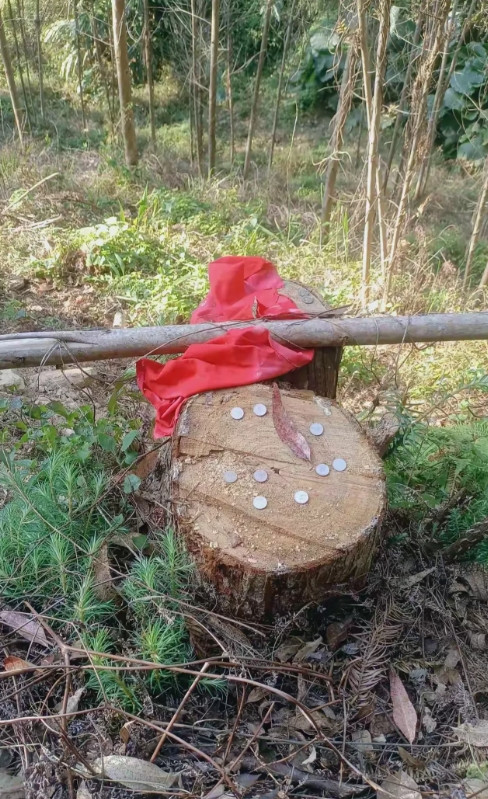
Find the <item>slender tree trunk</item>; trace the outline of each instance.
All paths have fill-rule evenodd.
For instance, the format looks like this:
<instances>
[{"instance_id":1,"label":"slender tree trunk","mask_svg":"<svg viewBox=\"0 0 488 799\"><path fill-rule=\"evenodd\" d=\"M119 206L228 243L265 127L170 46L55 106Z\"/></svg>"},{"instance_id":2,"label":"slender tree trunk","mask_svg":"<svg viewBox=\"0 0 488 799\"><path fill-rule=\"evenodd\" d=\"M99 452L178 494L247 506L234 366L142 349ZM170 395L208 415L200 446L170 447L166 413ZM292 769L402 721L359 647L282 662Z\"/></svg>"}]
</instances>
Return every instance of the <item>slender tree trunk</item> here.
<instances>
[{"instance_id":1,"label":"slender tree trunk","mask_svg":"<svg viewBox=\"0 0 488 799\"><path fill-rule=\"evenodd\" d=\"M32 86L30 74L29 59L29 49L27 41L24 18L24 13L23 2L21 5L21 0L16 0L16 5L19 21L20 32L24 54L24 60L26 71L27 85L31 96L32 94Z\"/></svg>"},{"instance_id":2,"label":"slender tree trunk","mask_svg":"<svg viewBox=\"0 0 488 799\"><path fill-rule=\"evenodd\" d=\"M463 43L467 27L478 0L472 0L457 43L453 53L449 69L447 69L448 49L450 40L454 29L457 6L457 0L454 0L451 15L451 23L448 28L434 101L428 127L427 140L425 147L425 156L421 164L414 197L415 202L424 195L432 163L432 156L438 120L446 91L455 68L460 49Z\"/></svg>"},{"instance_id":3,"label":"slender tree trunk","mask_svg":"<svg viewBox=\"0 0 488 799\"><path fill-rule=\"evenodd\" d=\"M483 288L487 286L488 284L488 261L487 263L481 279L479 286L479 288Z\"/></svg>"},{"instance_id":4,"label":"slender tree trunk","mask_svg":"<svg viewBox=\"0 0 488 799\"><path fill-rule=\"evenodd\" d=\"M40 14L40 0L36 0L36 11L35 22L36 32L37 54L39 88L39 95L41 115L42 121L45 122L45 107L44 82L41 36L42 32L42 26Z\"/></svg>"},{"instance_id":5,"label":"slender tree trunk","mask_svg":"<svg viewBox=\"0 0 488 799\"><path fill-rule=\"evenodd\" d=\"M150 123L151 141L154 148L156 144L155 106L154 99L154 85L152 69L152 53L149 8L149 0L143 0L143 4L144 20L143 24L144 56L146 72L146 78L148 90L148 98Z\"/></svg>"},{"instance_id":6,"label":"slender tree trunk","mask_svg":"<svg viewBox=\"0 0 488 799\"><path fill-rule=\"evenodd\" d=\"M129 167L137 165L138 158L132 100L130 67L128 58L127 33L125 14L125 0L112 0L113 26L113 36L119 94L122 134L124 145L126 162Z\"/></svg>"},{"instance_id":7,"label":"slender tree trunk","mask_svg":"<svg viewBox=\"0 0 488 799\"><path fill-rule=\"evenodd\" d=\"M114 109L111 100L111 95L108 76L106 66L103 60L103 56L101 48L101 42L99 34L98 26L94 8L92 8L91 21L92 34L95 46L95 50L100 78L104 88L110 122L113 133L114 119Z\"/></svg>"},{"instance_id":8,"label":"slender tree trunk","mask_svg":"<svg viewBox=\"0 0 488 799\"><path fill-rule=\"evenodd\" d=\"M480 236L488 194L488 157L486 157L484 162L483 179L480 193L475 213L472 232L467 252L463 283L463 288L466 289L468 285L475 252Z\"/></svg>"},{"instance_id":9,"label":"slender tree trunk","mask_svg":"<svg viewBox=\"0 0 488 799\"><path fill-rule=\"evenodd\" d=\"M294 19L294 11L297 0L292 0L289 12L289 17L284 41L281 65L280 69L272 128L268 162L268 181L270 176L273 160L276 136L283 85L286 62Z\"/></svg>"},{"instance_id":10,"label":"slender tree trunk","mask_svg":"<svg viewBox=\"0 0 488 799\"><path fill-rule=\"evenodd\" d=\"M216 119L217 97L217 80L220 18L220 0L212 0L211 33L210 58L209 102L208 113L208 175L210 178L215 168L216 156Z\"/></svg>"},{"instance_id":11,"label":"slender tree trunk","mask_svg":"<svg viewBox=\"0 0 488 799\"><path fill-rule=\"evenodd\" d=\"M233 61L232 19L232 0L228 0L227 9L227 47L226 60L227 58L226 82L229 116L229 138L230 160L231 166L233 166L235 157L235 138L234 115L234 106L232 81Z\"/></svg>"},{"instance_id":12,"label":"slender tree trunk","mask_svg":"<svg viewBox=\"0 0 488 799\"><path fill-rule=\"evenodd\" d=\"M363 245L363 255L361 297L363 307L367 306L370 296L370 271L375 217L378 210L380 184L379 175L379 139L384 77L386 62L386 50L389 32L391 0L382 0L380 4L380 25L379 29L376 56L374 94L371 98L367 42L365 38L365 17L363 0L358 0L358 19L360 30L361 49L364 81L364 90L368 121L368 150L365 215L365 223Z\"/></svg>"},{"instance_id":13,"label":"slender tree trunk","mask_svg":"<svg viewBox=\"0 0 488 799\"><path fill-rule=\"evenodd\" d=\"M254 88L246 147L243 174L244 179L247 179L250 166L252 151L252 144L257 115L259 100L259 92L267 49L267 45L270 25L273 0L267 0L264 16L261 43Z\"/></svg>"},{"instance_id":14,"label":"slender tree trunk","mask_svg":"<svg viewBox=\"0 0 488 799\"><path fill-rule=\"evenodd\" d=\"M73 4L73 8L75 27L76 48L77 54L77 65L78 83L81 108L83 130L86 130L87 125L86 122L86 116L83 85L83 66L81 48L79 25L78 6L78 0L74 0Z\"/></svg>"},{"instance_id":15,"label":"slender tree trunk","mask_svg":"<svg viewBox=\"0 0 488 799\"><path fill-rule=\"evenodd\" d=\"M384 283L383 304L386 305L389 295L399 241L405 221L408 197L419 155L422 136L426 118L427 100L429 93L435 65L443 39L445 21L449 12L450 0L441 0L436 5L436 16L432 14L433 28L429 41L424 41L423 58L413 87L409 125L410 129L408 157L406 159L406 167L389 249L386 278Z\"/></svg>"},{"instance_id":16,"label":"slender tree trunk","mask_svg":"<svg viewBox=\"0 0 488 799\"><path fill-rule=\"evenodd\" d=\"M331 153L328 159L325 181L321 217L321 229L320 233L321 245L329 238L329 225L333 206L335 202L335 188L340 160L340 154L343 144L344 127L349 113L354 91L355 77L355 71L358 54L357 43L351 42L348 51L342 77L337 110L333 123L333 132L331 142Z\"/></svg>"},{"instance_id":17,"label":"slender tree trunk","mask_svg":"<svg viewBox=\"0 0 488 799\"><path fill-rule=\"evenodd\" d=\"M198 169L200 176L203 176L203 135L202 118L200 52L199 41L199 31L200 29L197 12L196 0L191 0L191 20L192 42L192 92L196 147L196 152Z\"/></svg>"},{"instance_id":18,"label":"slender tree trunk","mask_svg":"<svg viewBox=\"0 0 488 799\"><path fill-rule=\"evenodd\" d=\"M18 134L21 147L23 147L23 132L24 114L19 102L17 88L15 82L14 74L10 58L3 19L0 10L0 55L3 62L13 111Z\"/></svg>"},{"instance_id":19,"label":"slender tree trunk","mask_svg":"<svg viewBox=\"0 0 488 799\"><path fill-rule=\"evenodd\" d=\"M443 51L432 109L429 117L425 144L424 149L425 154L421 162L414 197L414 202L418 201L424 193L429 174L439 114L448 84L449 77L449 73L447 69L447 63L449 52L449 43L454 29L458 0L453 0L450 24L446 24L446 32L443 44Z\"/></svg>"},{"instance_id":20,"label":"slender tree trunk","mask_svg":"<svg viewBox=\"0 0 488 799\"><path fill-rule=\"evenodd\" d=\"M419 43L424 20L424 16L420 8L410 52L410 57L400 98L392 135L383 181L383 189L386 193L391 168L395 154L401 128L401 124L406 112L408 95L414 66L420 54L414 55Z\"/></svg>"},{"instance_id":21,"label":"slender tree trunk","mask_svg":"<svg viewBox=\"0 0 488 799\"><path fill-rule=\"evenodd\" d=\"M21 53L17 34L17 30L12 9L11 0L7 0L7 5L13 38L19 76L19 77L26 115L27 122L30 132L31 130L31 117L29 100L24 80Z\"/></svg>"}]
</instances>

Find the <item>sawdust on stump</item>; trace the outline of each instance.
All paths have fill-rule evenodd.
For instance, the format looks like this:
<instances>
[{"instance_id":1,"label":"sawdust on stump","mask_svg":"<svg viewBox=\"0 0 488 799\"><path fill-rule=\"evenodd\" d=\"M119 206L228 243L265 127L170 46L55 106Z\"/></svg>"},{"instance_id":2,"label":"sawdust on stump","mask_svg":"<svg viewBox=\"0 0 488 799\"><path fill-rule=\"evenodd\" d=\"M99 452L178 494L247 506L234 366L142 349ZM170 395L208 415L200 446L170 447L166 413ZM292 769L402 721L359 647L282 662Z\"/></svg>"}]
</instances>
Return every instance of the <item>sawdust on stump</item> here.
<instances>
[{"instance_id":1,"label":"sawdust on stump","mask_svg":"<svg viewBox=\"0 0 488 799\"><path fill-rule=\"evenodd\" d=\"M259 619L299 608L308 601L319 600L336 585L363 577L368 571L378 541L379 527L385 501L384 477L381 461L356 421L332 401L315 396L311 391L280 391L284 409L310 446L311 461L299 459L277 434L273 418L271 385L255 385L206 393L190 399L180 417L171 445L171 476L169 490L174 519L195 558L201 576L215 586L218 605L227 612ZM253 507L253 498L264 495L268 505L262 510ZM269 478L262 484L252 477L256 469L265 470ZM258 418L252 410L257 402L266 405L267 414ZM306 491L309 501L301 505L294 500L296 491ZM332 467L336 458L346 460L347 468L340 473ZM311 423L323 424L323 434L317 437L310 432ZM328 476L319 476L314 468L322 463L330 467ZM245 413L241 420L232 419L231 410L239 406ZM224 472L236 472L237 481L225 483Z\"/></svg>"}]
</instances>

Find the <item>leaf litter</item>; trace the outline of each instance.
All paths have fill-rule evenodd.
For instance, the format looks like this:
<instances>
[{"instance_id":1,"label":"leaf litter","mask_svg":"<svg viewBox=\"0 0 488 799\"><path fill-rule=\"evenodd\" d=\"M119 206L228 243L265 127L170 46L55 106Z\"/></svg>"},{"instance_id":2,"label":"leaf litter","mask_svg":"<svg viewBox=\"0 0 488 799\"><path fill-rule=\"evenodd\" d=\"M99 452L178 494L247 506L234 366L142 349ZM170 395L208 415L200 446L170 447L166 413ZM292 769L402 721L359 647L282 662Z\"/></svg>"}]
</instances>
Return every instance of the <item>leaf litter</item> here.
<instances>
[{"instance_id":1,"label":"leaf litter","mask_svg":"<svg viewBox=\"0 0 488 799\"><path fill-rule=\"evenodd\" d=\"M52 717L43 724L0 726L3 747L31 745L35 769L45 770L45 780L54 787L59 778L53 764L66 761L65 734L70 742L70 758L79 798L98 797L103 784L103 799L121 796L120 790L178 797L189 794L252 797L291 789L302 797L322 795L340 798L359 795L381 799L419 799L420 795L447 797L474 784L473 764L488 759L488 702L486 698L487 650L481 644L488 631L485 580L478 568L438 565L427 570L417 550L393 546L378 560L360 596L345 593L318 607L311 607L254 635L252 625L243 633L232 621L215 619L202 608L191 613L210 634L201 640L201 658L214 657L212 668L224 685L216 692L196 689L186 701L153 764L151 758L183 695L145 702L135 715L108 704L97 708L87 680L91 663L77 651L70 654L70 670L63 673L63 654L32 615L4 608L0 620L5 632L3 657L4 679L0 681L0 705L4 720L20 715L14 696L20 697L21 712ZM215 644L215 636L222 645L216 655L206 648ZM47 763L37 754L39 740L48 758ZM99 568L108 576L107 552ZM232 682L233 674L244 682Z\"/></svg>"}]
</instances>

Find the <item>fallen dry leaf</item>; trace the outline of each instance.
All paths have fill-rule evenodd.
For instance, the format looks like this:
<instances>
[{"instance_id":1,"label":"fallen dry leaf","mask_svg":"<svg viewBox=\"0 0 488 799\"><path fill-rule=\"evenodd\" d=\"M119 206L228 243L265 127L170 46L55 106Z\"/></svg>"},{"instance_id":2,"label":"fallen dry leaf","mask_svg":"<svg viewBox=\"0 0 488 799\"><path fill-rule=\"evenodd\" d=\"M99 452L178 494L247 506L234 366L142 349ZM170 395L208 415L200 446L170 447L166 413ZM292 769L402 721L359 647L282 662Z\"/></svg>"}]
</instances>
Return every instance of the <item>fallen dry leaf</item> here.
<instances>
[{"instance_id":1,"label":"fallen dry leaf","mask_svg":"<svg viewBox=\"0 0 488 799\"><path fill-rule=\"evenodd\" d=\"M301 767L310 765L316 761L317 757L317 752L315 746L312 745L311 748L310 754L301 763Z\"/></svg>"},{"instance_id":2,"label":"fallen dry leaf","mask_svg":"<svg viewBox=\"0 0 488 799\"><path fill-rule=\"evenodd\" d=\"M10 627L21 636L27 640L36 644L48 648L49 644L42 626L28 614L16 611L5 610L0 612L0 622Z\"/></svg>"},{"instance_id":3,"label":"fallen dry leaf","mask_svg":"<svg viewBox=\"0 0 488 799\"><path fill-rule=\"evenodd\" d=\"M37 668L31 663L21 658L14 656L8 656L4 659L3 663L5 671L13 672L22 670L27 669Z\"/></svg>"},{"instance_id":4,"label":"fallen dry leaf","mask_svg":"<svg viewBox=\"0 0 488 799\"><path fill-rule=\"evenodd\" d=\"M84 692L85 688L81 687L73 694L68 698L66 709L67 714L76 712L78 708L80 699ZM63 702L58 702L55 707L55 710L58 714L62 709Z\"/></svg>"},{"instance_id":5,"label":"fallen dry leaf","mask_svg":"<svg viewBox=\"0 0 488 799\"><path fill-rule=\"evenodd\" d=\"M444 667L447 669L454 669L460 661L461 657L458 647L454 645L451 645L448 650L444 663Z\"/></svg>"},{"instance_id":6,"label":"fallen dry leaf","mask_svg":"<svg viewBox=\"0 0 488 799\"><path fill-rule=\"evenodd\" d=\"M465 723L455 728L454 731L460 741L478 748L488 747L488 720L481 720L475 724Z\"/></svg>"},{"instance_id":7,"label":"fallen dry leaf","mask_svg":"<svg viewBox=\"0 0 488 799\"><path fill-rule=\"evenodd\" d=\"M393 719L398 728L406 738L411 745L415 739L417 723L417 715L413 705L401 680L395 672L391 669L390 676L390 687L393 709Z\"/></svg>"},{"instance_id":8,"label":"fallen dry leaf","mask_svg":"<svg viewBox=\"0 0 488 799\"><path fill-rule=\"evenodd\" d=\"M412 768L419 770L425 770L426 762L420 758L415 757L408 752L404 747L398 746L398 753L403 762Z\"/></svg>"},{"instance_id":9,"label":"fallen dry leaf","mask_svg":"<svg viewBox=\"0 0 488 799\"><path fill-rule=\"evenodd\" d=\"M247 698L247 703L255 703L260 701L269 695L269 691L265 688L260 686L255 686L250 692Z\"/></svg>"},{"instance_id":10,"label":"fallen dry leaf","mask_svg":"<svg viewBox=\"0 0 488 799\"><path fill-rule=\"evenodd\" d=\"M418 786L414 779L405 772L401 771L387 777L382 783L379 791L377 791L377 799L403 799L422 799Z\"/></svg>"},{"instance_id":11,"label":"fallen dry leaf","mask_svg":"<svg viewBox=\"0 0 488 799\"><path fill-rule=\"evenodd\" d=\"M114 591L108 551L108 544L104 543L93 558L94 586L94 591L98 599L104 601L113 598L115 592Z\"/></svg>"},{"instance_id":12,"label":"fallen dry leaf","mask_svg":"<svg viewBox=\"0 0 488 799\"><path fill-rule=\"evenodd\" d=\"M332 650L336 650L348 637L348 632L352 622L351 617L342 622L334 622L328 625L326 631L326 640L328 645Z\"/></svg>"},{"instance_id":13,"label":"fallen dry leaf","mask_svg":"<svg viewBox=\"0 0 488 799\"><path fill-rule=\"evenodd\" d=\"M278 647L274 652L274 658L278 661L283 663L289 661L303 645L303 642L298 638L290 638Z\"/></svg>"},{"instance_id":14,"label":"fallen dry leaf","mask_svg":"<svg viewBox=\"0 0 488 799\"><path fill-rule=\"evenodd\" d=\"M314 653L323 642L322 636L320 636L313 641L308 642L301 647L295 654L293 661L296 662L301 662L306 660L310 655Z\"/></svg>"},{"instance_id":15,"label":"fallen dry leaf","mask_svg":"<svg viewBox=\"0 0 488 799\"><path fill-rule=\"evenodd\" d=\"M311 457L311 453L309 445L304 436L300 433L295 424L284 408L280 392L278 385L274 382L272 396L272 412L273 422L277 433L282 442L286 444L293 453L299 458L310 461Z\"/></svg>"},{"instance_id":16,"label":"fallen dry leaf","mask_svg":"<svg viewBox=\"0 0 488 799\"><path fill-rule=\"evenodd\" d=\"M120 784L137 792L159 791L172 788L179 780L179 774L166 772L154 764L137 758L120 755L109 755L105 757L98 758L91 763L92 768L102 777ZM86 776L89 776L84 769L80 768Z\"/></svg>"},{"instance_id":17,"label":"fallen dry leaf","mask_svg":"<svg viewBox=\"0 0 488 799\"><path fill-rule=\"evenodd\" d=\"M334 713L331 708L324 708L319 710L309 710L308 714L313 720L319 729L325 729L330 732L337 730L337 721ZM290 719L289 724L290 728L299 731L313 731L315 728L301 712L297 710L295 717Z\"/></svg>"}]
</instances>

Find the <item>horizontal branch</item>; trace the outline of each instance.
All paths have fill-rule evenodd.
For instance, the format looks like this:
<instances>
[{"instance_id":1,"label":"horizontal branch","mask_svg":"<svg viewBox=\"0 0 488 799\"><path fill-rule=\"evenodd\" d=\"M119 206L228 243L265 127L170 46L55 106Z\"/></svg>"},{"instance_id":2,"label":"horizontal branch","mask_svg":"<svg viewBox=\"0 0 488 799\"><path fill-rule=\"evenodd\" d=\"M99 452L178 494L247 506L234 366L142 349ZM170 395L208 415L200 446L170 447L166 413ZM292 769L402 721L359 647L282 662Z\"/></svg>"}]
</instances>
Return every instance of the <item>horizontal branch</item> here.
<instances>
[{"instance_id":1,"label":"horizontal branch","mask_svg":"<svg viewBox=\"0 0 488 799\"><path fill-rule=\"evenodd\" d=\"M303 348L354 345L380 345L404 343L488 339L488 312L460 314L436 314L406 317L385 316L365 318L314 318L305 320L240 322L117 329L98 329L75 331L35 332L0 336L0 369L36 366L44 364L61 364L162 354L182 353L190 344L205 342L224 333L232 327L245 327L255 323L268 328L275 339Z\"/></svg>"}]
</instances>

